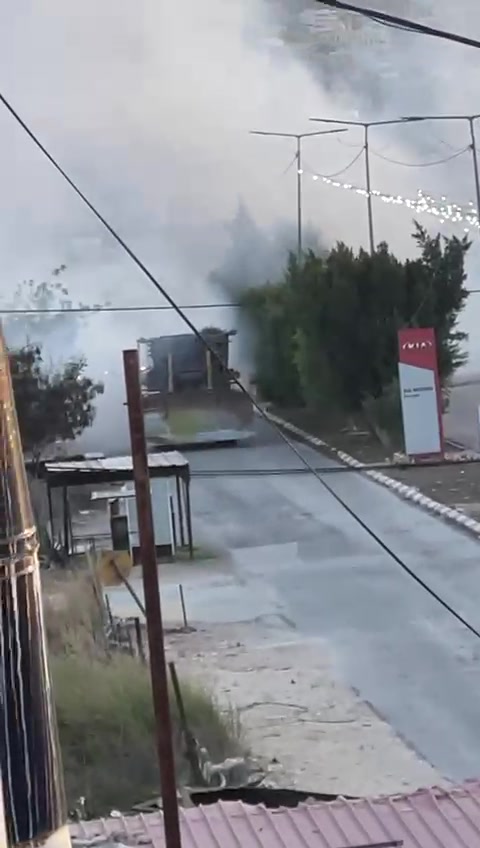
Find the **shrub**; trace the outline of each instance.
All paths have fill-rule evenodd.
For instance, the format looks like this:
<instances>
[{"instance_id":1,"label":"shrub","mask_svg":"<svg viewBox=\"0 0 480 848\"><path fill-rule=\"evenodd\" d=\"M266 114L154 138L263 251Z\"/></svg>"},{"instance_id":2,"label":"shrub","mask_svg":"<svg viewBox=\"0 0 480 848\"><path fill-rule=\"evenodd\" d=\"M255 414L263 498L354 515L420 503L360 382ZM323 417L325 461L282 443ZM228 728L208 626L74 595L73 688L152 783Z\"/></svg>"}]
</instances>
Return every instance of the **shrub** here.
<instances>
[{"instance_id":1,"label":"shrub","mask_svg":"<svg viewBox=\"0 0 480 848\"><path fill-rule=\"evenodd\" d=\"M128 811L134 804L160 795L150 675L149 670L135 658L124 655L109 656L105 649L100 611L92 585L87 575L80 575L56 580L46 576L45 619L50 648L50 663L65 776L67 798L70 810L75 807L80 797L85 797L87 812L93 816L108 815L113 808ZM190 682L181 680L181 689L189 724L200 745L207 749L214 762L241 752L242 744L240 727L234 711L222 711L212 694ZM170 698L178 783L189 781L175 700L172 694Z\"/></svg>"}]
</instances>

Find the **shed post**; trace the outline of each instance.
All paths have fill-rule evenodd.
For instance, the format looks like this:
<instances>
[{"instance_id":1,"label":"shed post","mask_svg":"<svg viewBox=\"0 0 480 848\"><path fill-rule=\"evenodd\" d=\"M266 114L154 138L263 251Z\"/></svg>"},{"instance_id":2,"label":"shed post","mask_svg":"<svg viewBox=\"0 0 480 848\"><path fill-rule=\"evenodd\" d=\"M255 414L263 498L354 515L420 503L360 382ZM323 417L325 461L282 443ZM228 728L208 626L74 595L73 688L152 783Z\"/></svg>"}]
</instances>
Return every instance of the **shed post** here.
<instances>
[{"instance_id":1,"label":"shed post","mask_svg":"<svg viewBox=\"0 0 480 848\"><path fill-rule=\"evenodd\" d=\"M179 523L180 543L181 547L185 547L185 537L184 524L183 507L182 494L179 475L177 471L175 477L178 509Z\"/></svg>"},{"instance_id":2,"label":"shed post","mask_svg":"<svg viewBox=\"0 0 480 848\"><path fill-rule=\"evenodd\" d=\"M194 557L193 540L193 536L191 514L190 487L190 475L186 476L184 482L186 501L186 509L187 531L188 538L189 556L192 561Z\"/></svg>"},{"instance_id":3,"label":"shed post","mask_svg":"<svg viewBox=\"0 0 480 848\"><path fill-rule=\"evenodd\" d=\"M53 546L55 535L54 518L52 496L52 492L51 487L49 482L47 482L47 491L48 505L49 517L50 529L51 543Z\"/></svg>"},{"instance_id":4,"label":"shed post","mask_svg":"<svg viewBox=\"0 0 480 848\"><path fill-rule=\"evenodd\" d=\"M68 489L66 485L63 486L63 523L64 545L64 551L66 556L70 555L69 554L69 529L68 506Z\"/></svg>"}]
</instances>

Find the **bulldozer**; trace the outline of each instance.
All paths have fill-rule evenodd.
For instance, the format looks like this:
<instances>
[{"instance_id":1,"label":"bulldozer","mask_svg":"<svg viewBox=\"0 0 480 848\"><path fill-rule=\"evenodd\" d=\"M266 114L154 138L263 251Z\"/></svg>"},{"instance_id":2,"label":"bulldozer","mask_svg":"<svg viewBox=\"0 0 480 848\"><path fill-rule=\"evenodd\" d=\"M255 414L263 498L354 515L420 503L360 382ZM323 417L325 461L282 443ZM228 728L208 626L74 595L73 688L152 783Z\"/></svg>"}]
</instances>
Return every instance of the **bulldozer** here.
<instances>
[{"instance_id":1,"label":"bulldozer","mask_svg":"<svg viewBox=\"0 0 480 848\"><path fill-rule=\"evenodd\" d=\"M146 435L150 445L177 445L181 446L244 441L253 437L253 407L249 397L236 385L240 373L229 367L230 341L236 330L226 331L213 326L202 329L199 337L193 334L179 334L139 340L138 344L141 367L141 381Z\"/></svg>"}]
</instances>

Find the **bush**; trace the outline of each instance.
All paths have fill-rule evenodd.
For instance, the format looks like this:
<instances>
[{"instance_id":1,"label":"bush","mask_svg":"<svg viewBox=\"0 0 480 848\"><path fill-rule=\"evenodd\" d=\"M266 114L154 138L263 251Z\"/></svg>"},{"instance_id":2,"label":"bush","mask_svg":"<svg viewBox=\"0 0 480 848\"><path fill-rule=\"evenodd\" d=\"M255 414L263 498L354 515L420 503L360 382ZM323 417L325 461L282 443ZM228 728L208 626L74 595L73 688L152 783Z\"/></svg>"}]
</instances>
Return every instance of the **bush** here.
<instances>
[{"instance_id":1,"label":"bush","mask_svg":"<svg viewBox=\"0 0 480 848\"><path fill-rule=\"evenodd\" d=\"M364 401L363 410L370 427L383 445L387 448L400 448L402 444L403 430L401 402L399 380L395 379L384 391L380 397L376 398L369 397Z\"/></svg>"},{"instance_id":2,"label":"bush","mask_svg":"<svg viewBox=\"0 0 480 848\"><path fill-rule=\"evenodd\" d=\"M114 807L127 811L136 803L160 795L150 675L148 668L132 657L122 655L108 656L102 638L101 617L91 582L82 575L52 582L48 577L45 607L46 627L51 651L50 662L69 809L73 809L81 796L85 797L88 814L94 816L107 815ZM193 732L201 747L206 747L214 762L241 752L241 733L236 714L232 711L223 712L211 694L194 684L180 680L187 717ZM188 774L175 699L170 696L178 782L187 782Z\"/></svg>"}]
</instances>

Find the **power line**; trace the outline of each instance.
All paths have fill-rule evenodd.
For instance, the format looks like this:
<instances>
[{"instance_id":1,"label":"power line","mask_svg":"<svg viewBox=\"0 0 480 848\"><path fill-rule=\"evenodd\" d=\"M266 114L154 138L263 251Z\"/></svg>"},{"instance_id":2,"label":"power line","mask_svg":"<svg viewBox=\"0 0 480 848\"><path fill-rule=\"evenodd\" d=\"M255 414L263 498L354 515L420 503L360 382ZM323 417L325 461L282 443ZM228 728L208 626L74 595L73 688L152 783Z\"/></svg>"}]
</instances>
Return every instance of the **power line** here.
<instances>
[{"instance_id":1,"label":"power line","mask_svg":"<svg viewBox=\"0 0 480 848\"><path fill-rule=\"evenodd\" d=\"M461 150L457 150L454 154L444 158L428 162L416 163L398 161L370 148L370 152L375 156L387 162L400 166L416 168L420 168L429 167L449 162L466 153L470 149L470 145Z\"/></svg>"},{"instance_id":2,"label":"power line","mask_svg":"<svg viewBox=\"0 0 480 848\"><path fill-rule=\"evenodd\" d=\"M353 12L370 19L377 23L401 29L405 31L420 34L427 35L473 47L480 49L480 42L470 38L447 31L442 30L407 19L395 16L369 9L362 8L339 0L316 0L321 4L330 8Z\"/></svg>"},{"instance_id":3,"label":"power line","mask_svg":"<svg viewBox=\"0 0 480 848\"><path fill-rule=\"evenodd\" d=\"M325 179L331 179L341 175L350 169L359 159L362 155L364 151L365 147L363 145L359 151L349 163L345 167L338 171L334 173L325 175L312 171L312 173Z\"/></svg>"},{"instance_id":4,"label":"power line","mask_svg":"<svg viewBox=\"0 0 480 848\"><path fill-rule=\"evenodd\" d=\"M408 566L365 522L322 477L319 473L277 424L271 420L262 407L239 379L232 375L232 380L251 403L264 420L268 421L279 437L333 498L397 565L419 585L462 625L480 639L480 632L472 625ZM168 303L195 336L210 353L214 360L223 366L222 360L218 353L209 343L174 299L143 262L80 189L48 151L4 96L0 92L0 100L15 120L24 130L36 146L105 228Z\"/></svg>"},{"instance_id":5,"label":"power line","mask_svg":"<svg viewBox=\"0 0 480 848\"><path fill-rule=\"evenodd\" d=\"M136 306L132 305L130 306L102 306L62 308L42 308L38 309L30 308L0 308L0 314L7 315L13 315L17 314L22 315L50 314L54 315L59 314L67 315L72 314L86 314L126 312L159 311L170 311L175 308L170 305L142 305ZM237 308L241 306L240 303L224 303L186 304L179 307L180 309L189 310L214 309L217 308Z\"/></svg>"},{"instance_id":6,"label":"power line","mask_svg":"<svg viewBox=\"0 0 480 848\"><path fill-rule=\"evenodd\" d=\"M447 157L441 159L428 162L415 163L399 161L385 155L385 151L392 145L390 143L384 146L381 150L377 150L369 146L369 152L375 156L393 164L401 166L418 168L423 167L428 167L448 162L457 157L462 155L469 150L471 150L471 145L468 145L460 150L442 139L435 137L438 141L451 149L454 153ZM345 147L360 150L360 153L364 151L365 146L361 144L349 144L338 139L338 143Z\"/></svg>"}]
</instances>

